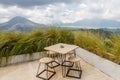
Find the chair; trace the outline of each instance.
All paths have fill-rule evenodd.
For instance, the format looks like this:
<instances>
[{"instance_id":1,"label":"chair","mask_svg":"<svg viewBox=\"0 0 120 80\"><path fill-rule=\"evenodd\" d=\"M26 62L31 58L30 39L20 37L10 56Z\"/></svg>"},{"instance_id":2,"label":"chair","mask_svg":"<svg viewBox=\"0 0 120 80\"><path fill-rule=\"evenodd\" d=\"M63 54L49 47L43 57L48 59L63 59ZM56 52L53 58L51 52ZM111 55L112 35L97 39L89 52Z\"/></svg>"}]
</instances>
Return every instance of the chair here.
<instances>
[{"instance_id":1,"label":"chair","mask_svg":"<svg viewBox=\"0 0 120 80\"><path fill-rule=\"evenodd\" d=\"M54 59L48 57L44 57L39 60L39 64L36 77L40 78L44 80L50 80L56 73L54 68L53 67L52 61L54 61ZM44 64L44 70L40 72L39 71L41 64ZM48 76L46 78L41 76L44 72L46 72L46 76ZM48 72L51 73L53 74L50 76L49 77ZM53 69L51 70L47 69L49 68ZM52 65L47 65L50 64Z\"/></svg>"},{"instance_id":2,"label":"chair","mask_svg":"<svg viewBox=\"0 0 120 80\"><path fill-rule=\"evenodd\" d=\"M50 57L54 59L52 62L54 65L53 65L53 67L50 68L55 68L55 67L58 67L61 64L57 62L55 58L57 58L58 59L58 54L55 52L54 51L47 51L47 55L48 55L48 57ZM56 63L54 64L54 63ZM48 64L49 65L49 64ZM56 64L56 65L55 65Z\"/></svg>"},{"instance_id":3,"label":"chair","mask_svg":"<svg viewBox=\"0 0 120 80\"><path fill-rule=\"evenodd\" d=\"M80 58L76 56L76 55L75 51L70 51L68 54L68 60L64 61L63 61L62 65L63 67L67 67L68 69L66 75L67 77L71 77L80 79L81 77L82 72L80 62ZM74 76L69 74L71 70L72 71L78 72L79 76L80 77Z\"/></svg>"},{"instance_id":4,"label":"chair","mask_svg":"<svg viewBox=\"0 0 120 80\"><path fill-rule=\"evenodd\" d=\"M73 62L72 62L68 60L64 60L61 65L67 67L72 67L73 66ZM77 56L76 55L74 51L70 51L67 55L67 57Z\"/></svg>"},{"instance_id":5,"label":"chair","mask_svg":"<svg viewBox=\"0 0 120 80\"><path fill-rule=\"evenodd\" d=\"M70 67L69 68L66 75L68 77L76 78L80 79L81 77L82 72L80 62L80 58L78 57L69 57L69 61L73 63L73 65L74 66ZM71 70L72 71L78 72L78 75L80 76L74 76L69 74Z\"/></svg>"},{"instance_id":6,"label":"chair","mask_svg":"<svg viewBox=\"0 0 120 80\"><path fill-rule=\"evenodd\" d=\"M66 67L69 68L69 67L73 67L74 63L70 61L67 59L63 60L63 61L61 65L62 67L62 72L64 78L66 75ZM70 52L63 56L67 57L65 56L69 57L76 56L75 52L74 51L70 51Z\"/></svg>"}]
</instances>

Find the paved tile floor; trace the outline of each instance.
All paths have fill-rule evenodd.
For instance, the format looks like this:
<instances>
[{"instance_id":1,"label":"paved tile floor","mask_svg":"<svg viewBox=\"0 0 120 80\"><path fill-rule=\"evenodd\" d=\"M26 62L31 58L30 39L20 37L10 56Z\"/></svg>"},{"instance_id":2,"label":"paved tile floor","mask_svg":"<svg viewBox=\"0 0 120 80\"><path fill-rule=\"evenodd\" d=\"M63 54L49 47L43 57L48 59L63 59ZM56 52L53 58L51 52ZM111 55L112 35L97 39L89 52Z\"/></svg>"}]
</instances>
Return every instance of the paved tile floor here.
<instances>
[{"instance_id":1,"label":"paved tile floor","mask_svg":"<svg viewBox=\"0 0 120 80\"><path fill-rule=\"evenodd\" d=\"M11 65L5 67L1 67L0 70L0 80L40 80L42 79L36 78L36 73L39 61L38 63L38 59L37 61L28 62L22 63ZM83 60L81 58L82 72L83 70L82 78L78 80L114 80L111 78L107 75L102 72L96 68L92 66ZM56 68L57 74L55 74L55 76L50 79L53 80L77 80L79 79L69 78L68 77L64 78L62 77L61 68L62 67L58 67Z\"/></svg>"}]
</instances>

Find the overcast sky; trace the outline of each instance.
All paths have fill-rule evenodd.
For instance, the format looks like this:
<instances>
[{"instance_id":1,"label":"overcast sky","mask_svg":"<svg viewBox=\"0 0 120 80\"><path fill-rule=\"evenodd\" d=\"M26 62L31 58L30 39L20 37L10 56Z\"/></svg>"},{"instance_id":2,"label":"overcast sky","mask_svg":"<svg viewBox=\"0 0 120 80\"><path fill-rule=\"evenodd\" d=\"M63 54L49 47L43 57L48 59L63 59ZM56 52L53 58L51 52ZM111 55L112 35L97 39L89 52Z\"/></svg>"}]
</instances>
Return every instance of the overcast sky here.
<instances>
[{"instance_id":1,"label":"overcast sky","mask_svg":"<svg viewBox=\"0 0 120 80\"><path fill-rule=\"evenodd\" d=\"M120 0L0 0L0 23L5 22L12 18L16 16L21 16L29 19L35 22L40 23L50 24L58 22L67 23L71 23L79 20L86 19L92 19L96 18L109 19L120 21Z\"/></svg>"}]
</instances>

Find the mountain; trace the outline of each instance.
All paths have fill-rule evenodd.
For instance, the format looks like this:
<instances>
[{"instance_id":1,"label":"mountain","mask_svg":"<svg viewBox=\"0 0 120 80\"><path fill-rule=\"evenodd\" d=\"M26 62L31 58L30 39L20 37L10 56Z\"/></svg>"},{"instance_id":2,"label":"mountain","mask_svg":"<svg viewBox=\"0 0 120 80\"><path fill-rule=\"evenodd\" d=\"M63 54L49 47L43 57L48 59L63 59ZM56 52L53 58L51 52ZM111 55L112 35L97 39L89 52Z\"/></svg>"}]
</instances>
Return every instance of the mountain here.
<instances>
[{"instance_id":1,"label":"mountain","mask_svg":"<svg viewBox=\"0 0 120 80\"><path fill-rule=\"evenodd\" d=\"M78 22L70 23L62 24L62 26L75 26L85 28L86 27L99 28L107 28L111 27L114 28L120 28L120 22L118 21L105 19L83 19L85 20L76 21Z\"/></svg>"},{"instance_id":2,"label":"mountain","mask_svg":"<svg viewBox=\"0 0 120 80\"><path fill-rule=\"evenodd\" d=\"M98 18L94 19L85 19L78 21L77 21L73 23L58 23L51 25L45 25L36 23L29 20L25 18L20 16L17 16L13 18L7 22L3 23L0 24L0 30L6 30L15 31L13 30L27 31L38 28L44 29L49 28L52 26L58 26L65 27L69 28L67 27L74 28L94 28L92 29L97 28L111 28L115 29L113 28L119 28L120 30L120 23L119 21L104 19L96 19ZM118 33L120 31L119 29Z\"/></svg>"},{"instance_id":3,"label":"mountain","mask_svg":"<svg viewBox=\"0 0 120 80\"><path fill-rule=\"evenodd\" d=\"M14 31L15 30L26 31L34 29L40 27L40 26L43 27L44 25L33 22L23 17L17 16L13 18L12 19L5 23L0 24L0 30L7 30Z\"/></svg>"}]
</instances>

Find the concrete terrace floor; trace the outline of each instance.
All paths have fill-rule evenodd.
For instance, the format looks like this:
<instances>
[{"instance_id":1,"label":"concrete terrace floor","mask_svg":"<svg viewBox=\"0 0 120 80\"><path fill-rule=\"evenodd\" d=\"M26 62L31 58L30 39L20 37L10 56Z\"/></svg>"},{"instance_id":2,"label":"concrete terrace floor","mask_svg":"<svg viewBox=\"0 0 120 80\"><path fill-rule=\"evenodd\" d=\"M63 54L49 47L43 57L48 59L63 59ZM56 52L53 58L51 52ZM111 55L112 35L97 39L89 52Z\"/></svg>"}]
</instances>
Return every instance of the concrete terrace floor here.
<instances>
[{"instance_id":1,"label":"concrete terrace floor","mask_svg":"<svg viewBox=\"0 0 120 80\"><path fill-rule=\"evenodd\" d=\"M40 80L42 79L36 78L36 73L38 66L38 62L39 64L38 60L36 61L34 61L22 63L11 65L5 67L1 67L0 70L0 80ZM54 77L51 78L51 80L113 80L113 79L99 70L86 62L85 61L81 59L81 61L82 71L83 71L81 79L69 78L68 77L64 78L62 76L61 70L61 66L60 66L56 68L56 72L57 72Z\"/></svg>"}]
</instances>

